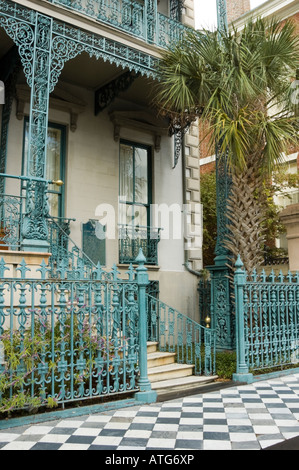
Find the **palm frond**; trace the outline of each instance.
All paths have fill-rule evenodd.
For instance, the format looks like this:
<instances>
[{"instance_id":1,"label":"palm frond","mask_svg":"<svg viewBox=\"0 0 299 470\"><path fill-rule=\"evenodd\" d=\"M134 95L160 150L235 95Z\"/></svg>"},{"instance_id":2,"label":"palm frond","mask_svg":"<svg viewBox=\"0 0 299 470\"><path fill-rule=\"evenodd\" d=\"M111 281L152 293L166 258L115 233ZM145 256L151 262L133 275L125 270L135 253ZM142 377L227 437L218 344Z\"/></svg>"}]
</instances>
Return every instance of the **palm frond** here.
<instances>
[{"instance_id":1,"label":"palm frond","mask_svg":"<svg viewBox=\"0 0 299 470\"><path fill-rule=\"evenodd\" d=\"M294 32L294 25L287 21L283 24L276 20L258 19L247 23L242 31L214 32L189 32L184 39L163 54L159 68L159 81L156 100L164 111L179 115L194 113L198 110L203 110L202 117L209 125L208 133L212 135L215 144L217 140L229 156L228 161L231 166L240 169L245 167L252 151L256 152L258 144L263 155L261 166L268 171L279 159L279 153L285 149L285 143L291 141L295 123L289 124L288 118L295 109L291 104L291 80L299 64L299 38ZM280 116L268 112L274 105L283 111Z\"/></svg>"}]
</instances>

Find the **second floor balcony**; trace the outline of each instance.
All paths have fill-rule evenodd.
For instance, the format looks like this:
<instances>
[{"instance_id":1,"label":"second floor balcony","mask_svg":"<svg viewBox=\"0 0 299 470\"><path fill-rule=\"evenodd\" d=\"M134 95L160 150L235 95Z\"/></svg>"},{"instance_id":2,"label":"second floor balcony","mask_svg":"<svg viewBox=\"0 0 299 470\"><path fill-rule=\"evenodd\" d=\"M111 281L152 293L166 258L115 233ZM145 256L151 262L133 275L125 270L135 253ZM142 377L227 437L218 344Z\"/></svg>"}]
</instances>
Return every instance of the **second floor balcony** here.
<instances>
[{"instance_id":1,"label":"second floor balcony","mask_svg":"<svg viewBox=\"0 0 299 470\"><path fill-rule=\"evenodd\" d=\"M164 48L173 42L178 40L183 34L187 27L181 23L182 0L162 0L160 3L155 0L46 0L50 3L61 6L69 10L82 14L95 20L99 23L107 25L129 34L148 43Z\"/></svg>"}]
</instances>

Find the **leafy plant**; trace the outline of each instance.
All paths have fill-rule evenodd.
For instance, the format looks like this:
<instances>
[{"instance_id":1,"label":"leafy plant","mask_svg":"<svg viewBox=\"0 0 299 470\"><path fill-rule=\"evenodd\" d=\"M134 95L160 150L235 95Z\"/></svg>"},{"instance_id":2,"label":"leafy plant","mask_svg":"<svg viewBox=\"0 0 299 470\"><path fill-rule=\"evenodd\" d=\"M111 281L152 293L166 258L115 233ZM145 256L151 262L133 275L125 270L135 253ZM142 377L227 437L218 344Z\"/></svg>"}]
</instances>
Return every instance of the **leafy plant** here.
<instances>
[{"instance_id":1,"label":"leafy plant","mask_svg":"<svg viewBox=\"0 0 299 470\"><path fill-rule=\"evenodd\" d=\"M122 354L118 342L97 332L97 326L94 322L90 322L89 316L82 316L72 313L73 305L69 305L68 314L57 321L53 330L40 314L39 310L35 312L35 324L33 329L5 330L0 338L4 350L5 364L0 367L0 413L9 412L25 408L35 409L44 406L51 408L57 407L62 393L67 394L70 387L70 379L61 372L61 378L55 381L55 394L51 394L52 378L53 373L59 378L59 367L66 357L70 357L73 365L73 382L79 387L83 387L88 380L98 379L113 370L115 356ZM82 360L82 365L80 369L75 366ZM122 338L123 344L125 344L125 338Z\"/></svg>"},{"instance_id":2,"label":"leafy plant","mask_svg":"<svg viewBox=\"0 0 299 470\"><path fill-rule=\"evenodd\" d=\"M216 354L216 373L220 379L224 379L231 380L233 375L236 371L237 360L236 357L236 352L232 351L218 351Z\"/></svg>"}]
</instances>

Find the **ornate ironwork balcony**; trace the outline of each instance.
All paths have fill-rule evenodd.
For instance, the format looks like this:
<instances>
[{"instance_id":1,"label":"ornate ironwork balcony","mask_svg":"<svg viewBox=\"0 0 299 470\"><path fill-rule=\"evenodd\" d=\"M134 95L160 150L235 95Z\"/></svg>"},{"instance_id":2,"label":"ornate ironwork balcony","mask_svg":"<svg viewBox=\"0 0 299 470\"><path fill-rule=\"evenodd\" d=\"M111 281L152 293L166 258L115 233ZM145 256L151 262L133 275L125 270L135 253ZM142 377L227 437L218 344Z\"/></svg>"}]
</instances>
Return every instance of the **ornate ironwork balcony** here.
<instances>
[{"instance_id":1,"label":"ornate ironwork balcony","mask_svg":"<svg viewBox=\"0 0 299 470\"><path fill-rule=\"evenodd\" d=\"M143 226L136 226L136 227L125 225L119 225L119 263L124 264L133 263L140 249L141 248L149 265L158 265L158 244L160 240L160 228L147 227Z\"/></svg>"},{"instance_id":2,"label":"ornate ironwork balcony","mask_svg":"<svg viewBox=\"0 0 299 470\"><path fill-rule=\"evenodd\" d=\"M172 41L177 41L188 28L178 21L168 17L156 11L155 2L151 1L146 2L142 1L128 0L48 0L50 3L62 6L68 9L85 15L97 21L108 25L128 33L151 44L166 48Z\"/></svg>"}]
</instances>

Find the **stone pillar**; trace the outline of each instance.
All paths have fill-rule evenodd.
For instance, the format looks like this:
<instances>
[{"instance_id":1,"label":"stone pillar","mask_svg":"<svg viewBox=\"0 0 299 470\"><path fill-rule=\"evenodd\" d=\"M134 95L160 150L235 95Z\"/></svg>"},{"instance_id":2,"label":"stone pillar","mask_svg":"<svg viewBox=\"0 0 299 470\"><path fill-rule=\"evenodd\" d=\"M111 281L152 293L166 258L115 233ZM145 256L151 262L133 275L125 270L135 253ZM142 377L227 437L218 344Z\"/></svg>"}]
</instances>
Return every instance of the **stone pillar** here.
<instances>
[{"instance_id":1,"label":"stone pillar","mask_svg":"<svg viewBox=\"0 0 299 470\"><path fill-rule=\"evenodd\" d=\"M280 214L280 218L282 222L285 226L287 231L288 249L289 261L289 267L290 271L299 271L299 203L287 206Z\"/></svg>"},{"instance_id":2,"label":"stone pillar","mask_svg":"<svg viewBox=\"0 0 299 470\"><path fill-rule=\"evenodd\" d=\"M199 149L199 133L198 122L192 123L189 130L185 136L184 145L185 159L184 157L185 185L185 190L186 206L188 207L188 211L185 215L188 219L185 244L186 258L191 269L195 271L200 271L202 268L202 241L201 237L202 229L202 213L200 201L200 172ZM190 229L191 229L191 233L187 233Z\"/></svg>"}]
</instances>

